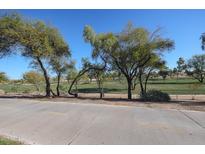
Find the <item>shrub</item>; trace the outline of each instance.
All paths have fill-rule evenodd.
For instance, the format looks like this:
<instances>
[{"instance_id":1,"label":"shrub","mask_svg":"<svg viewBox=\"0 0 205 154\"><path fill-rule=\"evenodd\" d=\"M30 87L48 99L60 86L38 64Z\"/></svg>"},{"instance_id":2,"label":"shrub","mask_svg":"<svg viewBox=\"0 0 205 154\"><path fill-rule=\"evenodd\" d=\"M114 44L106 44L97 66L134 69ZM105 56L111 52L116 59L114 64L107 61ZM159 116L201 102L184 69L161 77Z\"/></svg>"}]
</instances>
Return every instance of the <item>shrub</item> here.
<instances>
[{"instance_id":1,"label":"shrub","mask_svg":"<svg viewBox=\"0 0 205 154\"><path fill-rule=\"evenodd\" d=\"M155 101L161 102L165 101L164 102L170 101L170 97L167 93L159 91L160 90L149 90L146 94L140 95L140 98L145 101L152 101L157 102Z\"/></svg>"},{"instance_id":2,"label":"shrub","mask_svg":"<svg viewBox=\"0 0 205 154\"><path fill-rule=\"evenodd\" d=\"M16 86L12 86L9 91L10 92L18 93L16 92L18 92L18 88Z\"/></svg>"},{"instance_id":3,"label":"shrub","mask_svg":"<svg viewBox=\"0 0 205 154\"><path fill-rule=\"evenodd\" d=\"M26 94L29 94L30 93L30 89L24 89L22 92Z\"/></svg>"}]
</instances>

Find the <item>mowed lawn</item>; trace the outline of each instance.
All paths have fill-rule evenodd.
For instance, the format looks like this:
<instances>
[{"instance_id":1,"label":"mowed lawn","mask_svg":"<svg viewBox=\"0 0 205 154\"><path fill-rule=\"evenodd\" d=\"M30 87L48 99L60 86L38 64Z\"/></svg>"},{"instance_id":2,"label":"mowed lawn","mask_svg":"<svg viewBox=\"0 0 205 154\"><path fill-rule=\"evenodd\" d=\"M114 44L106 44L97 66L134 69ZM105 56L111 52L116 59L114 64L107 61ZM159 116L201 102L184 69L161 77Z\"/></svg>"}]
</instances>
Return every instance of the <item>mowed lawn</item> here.
<instances>
[{"instance_id":1,"label":"mowed lawn","mask_svg":"<svg viewBox=\"0 0 205 154\"><path fill-rule=\"evenodd\" d=\"M160 79L154 79L149 81L147 87L149 89L154 89L169 93L170 94L205 94L205 84L201 84L196 80L190 78L187 78L183 79L168 79L164 80ZM36 91L35 86L34 86L30 84L25 84L17 83L19 84L9 83L3 83L5 84L0 84L0 89L4 90L6 94L7 93L32 93ZM105 81L104 84L104 92L107 93L127 93L127 87L126 80L124 80L120 82L118 80L114 81ZM86 83L80 82L77 87L78 88L78 92L85 93L94 93L98 92L98 90L96 82ZM61 92L65 94L67 93L67 88L68 90L69 84L66 82L62 82L60 88ZM137 84L136 89L132 91L134 92L132 93L139 94L140 90L139 84ZM44 90L44 86L45 85L41 84L40 89L41 92L45 91ZM52 87L53 91L55 91L55 86L57 85L53 82ZM72 88L75 89L75 87Z\"/></svg>"}]
</instances>

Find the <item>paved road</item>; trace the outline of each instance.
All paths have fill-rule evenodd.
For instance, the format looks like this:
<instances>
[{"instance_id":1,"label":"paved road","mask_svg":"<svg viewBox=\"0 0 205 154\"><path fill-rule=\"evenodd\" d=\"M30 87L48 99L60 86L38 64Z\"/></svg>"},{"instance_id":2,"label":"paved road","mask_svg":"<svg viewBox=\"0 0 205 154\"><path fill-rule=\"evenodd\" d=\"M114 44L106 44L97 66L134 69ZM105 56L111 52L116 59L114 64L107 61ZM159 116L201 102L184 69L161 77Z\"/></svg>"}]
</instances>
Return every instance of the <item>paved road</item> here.
<instances>
[{"instance_id":1,"label":"paved road","mask_svg":"<svg viewBox=\"0 0 205 154\"><path fill-rule=\"evenodd\" d=\"M130 107L106 105L85 104L79 103L80 104L57 102L59 103L43 102L19 99L0 99L0 134L16 137L25 142L31 144L205 144L205 112L185 111L154 109L150 108Z\"/></svg>"}]
</instances>

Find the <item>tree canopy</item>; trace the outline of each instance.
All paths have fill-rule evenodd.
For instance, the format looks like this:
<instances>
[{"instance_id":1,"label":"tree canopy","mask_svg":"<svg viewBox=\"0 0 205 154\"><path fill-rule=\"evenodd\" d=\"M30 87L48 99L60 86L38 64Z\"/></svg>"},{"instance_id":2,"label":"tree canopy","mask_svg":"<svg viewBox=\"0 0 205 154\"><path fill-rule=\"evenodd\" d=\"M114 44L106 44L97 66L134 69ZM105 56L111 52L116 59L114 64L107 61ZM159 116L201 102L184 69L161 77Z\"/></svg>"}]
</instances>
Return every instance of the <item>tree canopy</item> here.
<instances>
[{"instance_id":1,"label":"tree canopy","mask_svg":"<svg viewBox=\"0 0 205 154\"><path fill-rule=\"evenodd\" d=\"M188 60L187 65L187 69L186 71L188 75L192 76L196 79L201 83L203 83L205 76L205 56L204 54L202 55L196 55L192 57L192 58Z\"/></svg>"},{"instance_id":2,"label":"tree canopy","mask_svg":"<svg viewBox=\"0 0 205 154\"><path fill-rule=\"evenodd\" d=\"M9 79L5 72L0 72L0 83L3 82L10 80Z\"/></svg>"},{"instance_id":3,"label":"tree canopy","mask_svg":"<svg viewBox=\"0 0 205 154\"><path fill-rule=\"evenodd\" d=\"M91 44L93 48L92 56L95 58L105 59L107 62L109 64L123 74L127 80L128 88L128 99L132 99L131 88L132 82L134 77L138 74L139 68L147 64L153 55L160 55L163 51L167 50L172 49L174 45L173 41L169 39L165 39L160 36L160 29L155 30L154 32L150 32L144 28L135 28L132 24L128 24L122 32L118 33L112 33L112 32L96 34L93 29L89 26L85 26L84 31L84 36L85 40Z\"/></svg>"},{"instance_id":4,"label":"tree canopy","mask_svg":"<svg viewBox=\"0 0 205 154\"><path fill-rule=\"evenodd\" d=\"M15 51L20 51L21 55L32 59L32 63L34 64L42 70L45 79L46 85L46 96L50 96L51 89L50 85L49 76L48 72L45 66L45 63L49 63L54 55L58 57L66 57L70 56L70 52L69 47L62 37L57 29L41 21L35 20L27 20L17 14L13 14L9 15L5 15L0 18L0 35L1 39L0 46L0 56L2 57L6 55L10 54Z\"/></svg>"}]
</instances>

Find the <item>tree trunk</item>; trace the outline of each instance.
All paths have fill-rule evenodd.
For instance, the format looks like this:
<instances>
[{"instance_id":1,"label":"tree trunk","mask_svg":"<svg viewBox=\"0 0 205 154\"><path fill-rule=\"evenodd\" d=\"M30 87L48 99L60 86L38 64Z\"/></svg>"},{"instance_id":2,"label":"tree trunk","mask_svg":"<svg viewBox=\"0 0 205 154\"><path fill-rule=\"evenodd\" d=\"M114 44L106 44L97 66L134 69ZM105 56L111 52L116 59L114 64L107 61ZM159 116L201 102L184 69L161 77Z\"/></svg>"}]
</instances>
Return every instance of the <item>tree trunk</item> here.
<instances>
[{"instance_id":1,"label":"tree trunk","mask_svg":"<svg viewBox=\"0 0 205 154\"><path fill-rule=\"evenodd\" d=\"M127 77L128 91L128 99L131 100L132 98L132 79L131 79Z\"/></svg>"},{"instance_id":2,"label":"tree trunk","mask_svg":"<svg viewBox=\"0 0 205 154\"><path fill-rule=\"evenodd\" d=\"M60 96L60 92L59 89L60 83L61 73L58 73L57 80L57 87L56 85L57 96Z\"/></svg>"},{"instance_id":3,"label":"tree trunk","mask_svg":"<svg viewBox=\"0 0 205 154\"><path fill-rule=\"evenodd\" d=\"M98 88L100 95L100 99L102 99L104 95L102 83L99 78L97 81Z\"/></svg>"},{"instance_id":4,"label":"tree trunk","mask_svg":"<svg viewBox=\"0 0 205 154\"><path fill-rule=\"evenodd\" d=\"M68 93L71 95L75 95L73 96L78 97L78 94L76 93L72 93L71 91L73 86L76 81L77 83L78 78L79 78L87 72L92 69L100 70L104 70L106 67L106 62L105 64L102 68L92 67L86 68L88 69L81 70L71 83L70 88L69 86Z\"/></svg>"},{"instance_id":5,"label":"tree trunk","mask_svg":"<svg viewBox=\"0 0 205 154\"><path fill-rule=\"evenodd\" d=\"M103 97L103 94L101 90L100 95L100 99L104 98Z\"/></svg>"},{"instance_id":6,"label":"tree trunk","mask_svg":"<svg viewBox=\"0 0 205 154\"><path fill-rule=\"evenodd\" d=\"M42 62L38 56L37 59L37 60L39 64L41 69L42 69L46 84L46 96L49 97L50 97L51 91L50 83L48 75L46 70L45 67L44 67Z\"/></svg>"},{"instance_id":7,"label":"tree trunk","mask_svg":"<svg viewBox=\"0 0 205 154\"><path fill-rule=\"evenodd\" d=\"M78 74L71 83L70 88L69 86L68 92L70 95L74 95L74 97L78 97L77 91L76 93L72 93L71 91L74 84L75 84L77 90L77 84L76 86L77 82L78 78L79 78L83 75L88 71L90 70L87 69L85 70L83 70L78 73Z\"/></svg>"},{"instance_id":8,"label":"tree trunk","mask_svg":"<svg viewBox=\"0 0 205 154\"><path fill-rule=\"evenodd\" d=\"M101 96L102 99L104 96L104 88L102 86L101 91L102 98Z\"/></svg>"},{"instance_id":9,"label":"tree trunk","mask_svg":"<svg viewBox=\"0 0 205 154\"><path fill-rule=\"evenodd\" d=\"M141 95L144 95L144 90L142 78L142 73L139 74L139 79L141 91L141 93L140 91Z\"/></svg>"},{"instance_id":10,"label":"tree trunk","mask_svg":"<svg viewBox=\"0 0 205 154\"><path fill-rule=\"evenodd\" d=\"M78 89L77 84L78 86L78 81L76 81L75 84L75 89L76 93L78 93Z\"/></svg>"},{"instance_id":11,"label":"tree trunk","mask_svg":"<svg viewBox=\"0 0 205 154\"><path fill-rule=\"evenodd\" d=\"M144 85L144 93L148 92L147 91L147 83L151 73L152 69L150 70L149 71L146 77L146 79Z\"/></svg>"},{"instance_id":12,"label":"tree trunk","mask_svg":"<svg viewBox=\"0 0 205 154\"><path fill-rule=\"evenodd\" d=\"M132 90L135 90L137 83L136 84L137 80L137 77L135 77L133 82L132 85Z\"/></svg>"}]
</instances>

